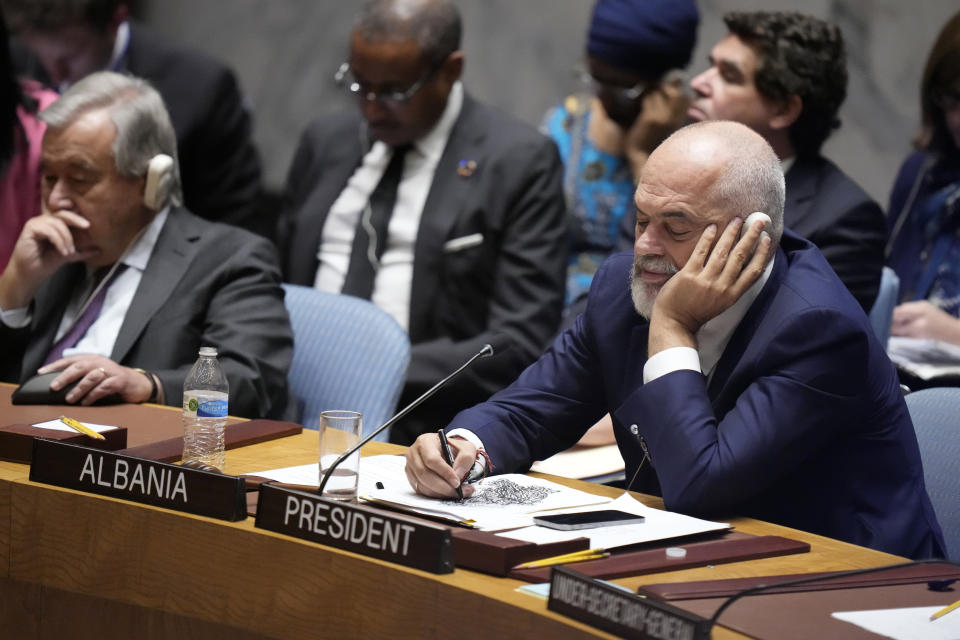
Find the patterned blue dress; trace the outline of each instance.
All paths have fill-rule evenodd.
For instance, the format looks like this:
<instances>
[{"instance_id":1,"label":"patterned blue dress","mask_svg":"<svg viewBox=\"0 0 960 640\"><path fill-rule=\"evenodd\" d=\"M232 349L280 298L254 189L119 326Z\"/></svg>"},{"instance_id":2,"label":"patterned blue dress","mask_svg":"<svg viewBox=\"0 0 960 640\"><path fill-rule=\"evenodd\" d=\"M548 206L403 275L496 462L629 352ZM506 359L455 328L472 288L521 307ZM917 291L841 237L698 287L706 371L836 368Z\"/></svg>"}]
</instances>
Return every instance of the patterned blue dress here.
<instances>
[{"instance_id":1,"label":"patterned blue dress","mask_svg":"<svg viewBox=\"0 0 960 640\"><path fill-rule=\"evenodd\" d=\"M635 187L631 168L626 158L612 155L597 149L587 137L592 96L569 96L562 104L550 110L543 121L542 130L556 142L565 166L564 189L568 207L570 252L567 276L566 305L570 306L587 295L593 276L603 260L617 249L621 219L626 215L632 215L634 209L633 198Z\"/></svg>"}]
</instances>

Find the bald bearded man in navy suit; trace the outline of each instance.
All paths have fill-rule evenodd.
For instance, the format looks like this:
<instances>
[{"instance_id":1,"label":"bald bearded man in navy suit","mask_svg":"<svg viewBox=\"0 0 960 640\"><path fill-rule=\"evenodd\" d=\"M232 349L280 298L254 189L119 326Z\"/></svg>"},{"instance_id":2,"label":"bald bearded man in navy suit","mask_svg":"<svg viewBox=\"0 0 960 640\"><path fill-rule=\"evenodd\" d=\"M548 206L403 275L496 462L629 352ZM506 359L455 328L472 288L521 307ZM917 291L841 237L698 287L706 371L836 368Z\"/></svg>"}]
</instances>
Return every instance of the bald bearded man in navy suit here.
<instances>
[{"instance_id":1,"label":"bald bearded man in navy suit","mask_svg":"<svg viewBox=\"0 0 960 640\"><path fill-rule=\"evenodd\" d=\"M862 310L812 243L783 230L784 180L776 154L758 134L731 121L694 124L673 135L649 157L637 190L635 257L620 253L606 261L595 278L585 313L512 385L482 404L460 413L449 425L450 441L457 451L453 468L443 462L436 437L423 436L408 450L406 470L412 487L429 496L451 495L472 466L492 465L493 472L517 471L570 446L602 415L609 411L626 465L628 488L662 494L667 509L707 517L749 516L913 558L944 555L942 535L926 492L916 438L893 368ZM769 213L770 227L752 226L737 240L744 216L757 210Z\"/></svg>"}]
</instances>

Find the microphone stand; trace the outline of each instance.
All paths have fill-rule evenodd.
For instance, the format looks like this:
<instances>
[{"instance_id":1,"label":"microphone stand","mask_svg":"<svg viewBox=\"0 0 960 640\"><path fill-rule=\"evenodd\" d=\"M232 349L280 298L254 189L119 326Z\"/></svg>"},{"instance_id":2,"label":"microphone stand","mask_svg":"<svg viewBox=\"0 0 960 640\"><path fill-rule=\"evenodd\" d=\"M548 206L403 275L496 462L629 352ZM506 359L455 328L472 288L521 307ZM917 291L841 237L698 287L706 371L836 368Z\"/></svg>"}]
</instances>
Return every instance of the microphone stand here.
<instances>
[{"instance_id":1,"label":"microphone stand","mask_svg":"<svg viewBox=\"0 0 960 640\"><path fill-rule=\"evenodd\" d=\"M710 629L716 625L722 613L731 605L742 597L759 594L765 591L809 583L827 582L833 579L868 574L918 565L933 564L946 564L960 567L960 564L952 562L947 559L928 559L883 566L821 574L803 578L757 585L740 591L733 595L728 597L714 613L709 622ZM941 580L936 579L927 581L930 589L937 591L949 590L949 585L956 580L950 579Z\"/></svg>"},{"instance_id":2,"label":"microphone stand","mask_svg":"<svg viewBox=\"0 0 960 640\"><path fill-rule=\"evenodd\" d=\"M318 493L322 496L326 484L335 469L345 460L386 429L407 415L438 390L463 371L479 358L488 357L494 355L494 348L489 344L485 344L482 349L456 370L430 388L398 413L336 459L323 476L319 484Z\"/></svg>"}]
</instances>

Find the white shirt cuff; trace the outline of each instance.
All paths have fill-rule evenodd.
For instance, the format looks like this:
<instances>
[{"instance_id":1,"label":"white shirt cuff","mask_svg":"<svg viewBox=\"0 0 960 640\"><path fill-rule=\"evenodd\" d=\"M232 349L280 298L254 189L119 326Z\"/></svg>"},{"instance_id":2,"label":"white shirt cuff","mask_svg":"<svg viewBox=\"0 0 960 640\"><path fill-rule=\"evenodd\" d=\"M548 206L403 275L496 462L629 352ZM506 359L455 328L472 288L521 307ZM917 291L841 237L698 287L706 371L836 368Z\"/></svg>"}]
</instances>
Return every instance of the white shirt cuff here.
<instances>
[{"instance_id":1,"label":"white shirt cuff","mask_svg":"<svg viewBox=\"0 0 960 640\"><path fill-rule=\"evenodd\" d=\"M697 350L690 347L672 347L664 350L649 358L643 367L643 380L645 384L669 373L680 370L689 370L701 372L701 364Z\"/></svg>"},{"instance_id":2,"label":"white shirt cuff","mask_svg":"<svg viewBox=\"0 0 960 640\"><path fill-rule=\"evenodd\" d=\"M447 433L448 438L457 436L464 439L471 443L479 450L484 448L481 440L472 432L466 429L460 428L456 428ZM479 455L475 464L479 464L481 471L486 470L486 461L484 455Z\"/></svg>"},{"instance_id":3,"label":"white shirt cuff","mask_svg":"<svg viewBox=\"0 0 960 640\"><path fill-rule=\"evenodd\" d=\"M31 322L30 306L8 310L0 309L0 321L9 328L14 329L18 329L26 327Z\"/></svg>"}]
</instances>

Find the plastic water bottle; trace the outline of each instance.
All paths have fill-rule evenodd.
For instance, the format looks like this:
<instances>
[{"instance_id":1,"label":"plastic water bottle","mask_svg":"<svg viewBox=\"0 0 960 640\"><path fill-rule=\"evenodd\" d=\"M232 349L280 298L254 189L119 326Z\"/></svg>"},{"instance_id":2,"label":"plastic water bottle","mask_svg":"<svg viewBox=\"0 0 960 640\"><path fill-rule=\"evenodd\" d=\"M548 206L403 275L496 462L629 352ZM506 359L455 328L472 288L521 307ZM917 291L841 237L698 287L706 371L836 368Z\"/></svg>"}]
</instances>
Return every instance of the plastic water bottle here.
<instances>
[{"instance_id":1,"label":"plastic water bottle","mask_svg":"<svg viewBox=\"0 0 960 640\"><path fill-rule=\"evenodd\" d=\"M184 381L182 418L184 427L184 449L182 459L183 464L205 465L222 471L224 464L224 429L228 412L228 383L217 359L217 349L212 347L200 347L199 356Z\"/></svg>"}]
</instances>

